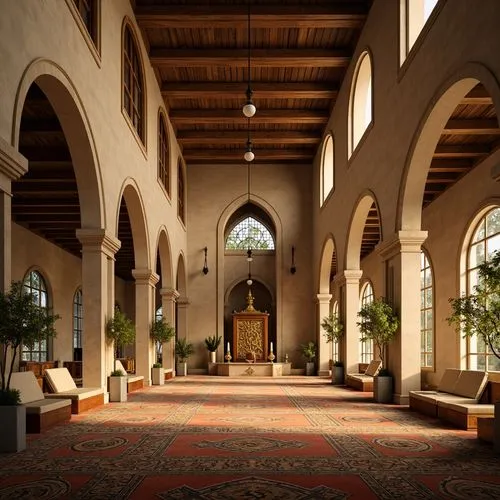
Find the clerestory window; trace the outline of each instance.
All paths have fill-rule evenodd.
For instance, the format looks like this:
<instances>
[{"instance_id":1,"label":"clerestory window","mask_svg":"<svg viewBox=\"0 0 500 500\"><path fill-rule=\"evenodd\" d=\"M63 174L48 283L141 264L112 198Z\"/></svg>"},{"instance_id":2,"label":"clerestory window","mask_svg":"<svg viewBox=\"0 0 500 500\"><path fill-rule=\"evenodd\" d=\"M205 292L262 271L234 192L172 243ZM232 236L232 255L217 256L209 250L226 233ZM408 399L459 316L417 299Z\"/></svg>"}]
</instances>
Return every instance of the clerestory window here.
<instances>
[{"instance_id":1,"label":"clerestory window","mask_svg":"<svg viewBox=\"0 0 500 500\"><path fill-rule=\"evenodd\" d=\"M227 238L225 248L227 250L245 250L249 248L259 250L275 250L275 245L273 237L267 227L253 217L249 216L234 226Z\"/></svg>"}]
</instances>

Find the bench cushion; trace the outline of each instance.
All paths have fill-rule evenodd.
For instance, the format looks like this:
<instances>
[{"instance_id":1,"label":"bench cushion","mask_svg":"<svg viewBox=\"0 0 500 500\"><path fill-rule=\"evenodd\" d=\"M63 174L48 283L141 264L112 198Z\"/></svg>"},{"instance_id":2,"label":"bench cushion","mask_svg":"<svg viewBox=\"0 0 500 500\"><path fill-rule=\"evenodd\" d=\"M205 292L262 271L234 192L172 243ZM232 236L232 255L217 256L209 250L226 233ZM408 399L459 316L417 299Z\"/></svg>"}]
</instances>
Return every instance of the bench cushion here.
<instances>
[{"instance_id":1,"label":"bench cushion","mask_svg":"<svg viewBox=\"0 0 500 500\"><path fill-rule=\"evenodd\" d=\"M464 397L452 394L437 392L439 391L410 391L410 399L425 401L429 403L437 404L440 401L446 401L465 404L468 403L476 403L477 401L472 398L464 398Z\"/></svg>"},{"instance_id":2,"label":"bench cushion","mask_svg":"<svg viewBox=\"0 0 500 500\"><path fill-rule=\"evenodd\" d=\"M382 361L378 360L372 360L369 364L367 368L364 373L366 375L371 376L373 377L377 375L380 370L382 366Z\"/></svg>"},{"instance_id":3,"label":"bench cushion","mask_svg":"<svg viewBox=\"0 0 500 500\"><path fill-rule=\"evenodd\" d=\"M76 385L67 368L56 368L52 369L47 369L45 372L45 376L51 390L55 393L60 393L76 389Z\"/></svg>"},{"instance_id":4,"label":"bench cushion","mask_svg":"<svg viewBox=\"0 0 500 500\"><path fill-rule=\"evenodd\" d=\"M457 382L452 393L454 394L478 400L485 388L487 383L488 377L487 373L483 371L463 370L460 374Z\"/></svg>"},{"instance_id":5,"label":"bench cushion","mask_svg":"<svg viewBox=\"0 0 500 500\"><path fill-rule=\"evenodd\" d=\"M127 383L131 383L141 381L145 380L143 376L135 375L131 375L127 376Z\"/></svg>"},{"instance_id":6,"label":"bench cushion","mask_svg":"<svg viewBox=\"0 0 500 500\"><path fill-rule=\"evenodd\" d=\"M26 405L26 413L29 414L38 414L38 415L47 413L57 409L71 406L71 399L43 399L36 401L32 402Z\"/></svg>"},{"instance_id":7,"label":"bench cushion","mask_svg":"<svg viewBox=\"0 0 500 500\"><path fill-rule=\"evenodd\" d=\"M103 394L104 390L101 388L75 388L75 389L58 393L52 394L46 394L45 397L48 398L67 398L73 400L82 400L98 395Z\"/></svg>"},{"instance_id":8,"label":"bench cushion","mask_svg":"<svg viewBox=\"0 0 500 500\"><path fill-rule=\"evenodd\" d=\"M43 400L44 396L33 372L29 371L24 372L16 372L12 374L10 386L12 389L16 389L20 391L20 395L21 403L26 405L34 401Z\"/></svg>"},{"instance_id":9,"label":"bench cushion","mask_svg":"<svg viewBox=\"0 0 500 500\"><path fill-rule=\"evenodd\" d=\"M461 374L462 370L458 369L446 369L439 383L438 387L438 391L445 392L453 394L454 393L454 389Z\"/></svg>"},{"instance_id":10,"label":"bench cushion","mask_svg":"<svg viewBox=\"0 0 500 500\"><path fill-rule=\"evenodd\" d=\"M459 413L477 415L490 416L494 415L494 405L492 404L467 403L463 404L454 402L440 401L438 403L438 407L453 410Z\"/></svg>"}]
</instances>

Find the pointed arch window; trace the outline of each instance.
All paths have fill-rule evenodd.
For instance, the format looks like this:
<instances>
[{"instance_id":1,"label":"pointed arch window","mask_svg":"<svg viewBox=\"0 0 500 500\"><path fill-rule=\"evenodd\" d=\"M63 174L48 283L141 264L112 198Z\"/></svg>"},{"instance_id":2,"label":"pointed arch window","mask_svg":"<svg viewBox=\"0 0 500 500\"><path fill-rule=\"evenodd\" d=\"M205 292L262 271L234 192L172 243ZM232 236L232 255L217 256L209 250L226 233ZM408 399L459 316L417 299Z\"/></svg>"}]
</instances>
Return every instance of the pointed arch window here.
<instances>
[{"instance_id":1,"label":"pointed arch window","mask_svg":"<svg viewBox=\"0 0 500 500\"><path fill-rule=\"evenodd\" d=\"M31 295L34 303L43 309L48 310L49 298L45 281L42 276L38 271L31 271L26 276L24 280L23 285L25 292ZM31 361L44 362L49 360L49 348L48 339L44 339L38 342L35 342L32 348L25 346L22 349L22 361Z\"/></svg>"},{"instance_id":2,"label":"pointed arch window","mask_svg":"<svg viewBox=\"0 0 500 500\"><path fill-rule=\"evenodd\" d=\"M322 206L334 187L334 143L332 135L330 133L326 138L323 145L321 164L320 186L321 206Z\"/></svg>"},{"instance_id":3,"label":"pointed arch window","mask_svg":"<svg viewBox=\"0 0 500 500\"><path fill-rule=\"evenodd\" d=\"M332 344L332 361L335 362L335 361L339 361L339 342L337 341L333 341ZM339 310L338 301L335 301L332 308L332 312L333 316L339 319Z\"/></svg>"},{"instance_id":4,"label":"pointed arch window","mask_svg":"<svg viewBox=\"0 0 500 500\"><path fill-rule=\"evenodd\" d=\"M359 358L361 363L370 363L373 359L373 340L368 340L370 341L359 342ZM372 303L374 299L374 293L373 286L369 280L364 286L362 290L360 301L360 309L364 306Z\"/></svg>"},{"instance_id":5,"label":"pointed arch window","mask_svg":"<svg viewBox=\"0 0 500 500\"><path fill-rule=\"evenodd\" d=\"M364 52L359 58L351 87L350 102L349 104L348 143L349 158L350 157L373 120L373 114L372 110L373 100L372 71L372 65L370 56L368 52Z\"/></svg>"},{"instance_id":6,"label":"pointed arch window","mask_svg":"<svg viewBox=\"0 0 500 500\"><path fill-rule=\"evenodd\" d=\"M421 271L420 276L421 298L421 366L427 368L432 368L434 364L434 309L433 274L431 265L426 253L421 251Z\"/></svg>"},{"instance_id":7,"label":"pointed arch window","mask_svg":"<svg viewBox=\"0 0 500 500\"><path fill-rule=\"evenodd\" d=\"M473 294L474 288L478 283L478 266L481 264L490 260L495 252L500 250L500 207L496 207L489 210L480 220L475 228L470 242L468 247L467 258L467 294ZM480 338L474 335L468 339L468 367L475 370L500 371L500 361L491 351L488 345Z\"/></svg>"},{"instance_id":8,"label":"pointed arch window","mask_svg":"<svg viewBox=\"0 0 500 500\"><path fill-rule=\"evenodd\" d=\"M129 23L125 23L123 35L123 108L140 140L143 146L145 145L145 86L142 62L136 38Z\"/></svg>"},{"instance_id":9,"label":"pointed arch window","mask_svg":"<svg viewBox=\"0 0 500 500\"><path fill-rule=\"evenodd\" d=\"M251 216L248 216L233 227L226 240L225 249L228 250L245 250L249 248L253 250L274 250L275 246L274 239L271 233L266 226Z\"/></svg>"},{"instance_id":10,"label":"pointed arch window","mask_svg":"<svg viewBox=\"0 0 500 500\"><path fill-rule=\"evenodd\" d=\"M184 171L183 164L181 160L179 160L178 165L178 216L185 225L185 184Z\"/></svg>"},{"instance_id":11,"label":"pointed arch window","mask_svg":"<svg viewBox=\"0 0 500 500\"><path fill-rule=\"evenodd\" d=\"M165 189L166 193L170 198L170 170L169 151L168 130L164 114L160 111L159 116L158 139L158 178Z\"/></svg>"},{"instance_id":12,"label":"pointed arch window","mask_svg":"<svg viewBox=\"0 0 500 500\"><path fill-rule=\"evenodd\" d=\"M82 290L78 289L75 294L73 300L73 349L81 349L82 347L83 318L83 303Z\"/></svg>"}]
</instances>

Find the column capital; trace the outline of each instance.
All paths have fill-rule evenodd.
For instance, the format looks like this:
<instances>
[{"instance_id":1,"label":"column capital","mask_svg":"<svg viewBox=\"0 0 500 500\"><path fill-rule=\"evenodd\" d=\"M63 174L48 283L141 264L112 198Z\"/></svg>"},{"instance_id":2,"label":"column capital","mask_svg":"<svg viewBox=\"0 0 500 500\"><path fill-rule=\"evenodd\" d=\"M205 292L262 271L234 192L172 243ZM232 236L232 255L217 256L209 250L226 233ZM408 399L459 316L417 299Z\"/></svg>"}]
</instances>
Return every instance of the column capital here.
<instances>
[{"instance_id":1,"label":"column capital","mask_svg":"<svg viewBox=\"0 0 500 500\"><path fill-rule=\"evenodd\" d=\"M347 269L342 272L338 273L338 282L339 286L347 285L349 284L358 285L363 273L362 270L357 269L351 270ZM337 274L336 277L337 280Z\"/></svg>"},{"instance_id":2,"label":"column capital","mask_svg":"<svg viewBox=\"0 0 500 500\"><path fill-rule=\"evenodd\" d=\"M376 251L382 259L384 261L391 259L400 253L420 253L422 243L426 240L428 233L427 231L408 230L399 231L393 235L391 239L380 243L376 247Z\"/></svg>"},{"instance_id":3,"label":"column capital","mask_svg":"<svg viewBox=\"0 0 500 500\"><path fill-rule=\"evenodd\" d=\"M153 271L149 269L134 269L131 271L137 285L138 284L142 284L154 286L158 283L159 279L159 275Z\"/></svg>"},{"instance_id":4,"label":"column capital","mask_svg":"<svg viewBox=\"0 0 500 500\"><path fill-rule=\"evenodd\" d=\"M177 300L180 296L179 292L177 290L170 288L161 288L160 291L160 296L163 298L169 299L173 302Z\"/></svg>"},{"instance_id":5,"label":"column capital","mask_svg":"<svg viewBox=\"0 0 500 500\"><path fill-rule=\"evenodd\" d=\"M28 171L28 160L0 136L0 175L10 181L18 179ZM4 184L1 181L0 185Z\"/></svg>"},{"instance_id":6,"label":"column capital","mask_svg":"<svg viewBox=\"0 0 500 500\"><path fill-rule=\"evenodd\" d=\"M324 294L318 294L316 295L317 301L320 304L325 303L329 303L332 297L332 294L326 294L322 293Z\"/></svg>"},{"instance_id":7,"label":"column capital","mask_svg":"<svg viewBox=\"0 0 500 500\"><path fill-rule=\"evenodd\" d=\"M188 297L184 296L180 297L180 295L177 300L178 307L185 308L190 304Z\"/></svg>"},{"instance_id":8,"label":"column capital","mask_svg":"<svg viewBox=\"0 0 500 500\"><path fill-rule=\"evenodd\" d=\"M112 259L121 247L121 242L116 238L108 233L104 228L81 228L76 230L76 236L81 243L82 244L83 250L93 252L102 252Z\"/></svg>"}]
</instances>

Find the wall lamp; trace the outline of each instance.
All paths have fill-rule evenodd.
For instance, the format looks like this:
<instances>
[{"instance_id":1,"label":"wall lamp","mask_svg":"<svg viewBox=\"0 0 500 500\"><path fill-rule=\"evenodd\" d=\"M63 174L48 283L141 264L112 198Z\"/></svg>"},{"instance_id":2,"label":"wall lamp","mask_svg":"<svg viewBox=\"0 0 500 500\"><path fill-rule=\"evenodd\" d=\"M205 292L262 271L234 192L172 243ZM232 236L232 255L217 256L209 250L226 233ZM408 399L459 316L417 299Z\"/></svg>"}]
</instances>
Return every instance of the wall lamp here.
<instances>
[{"instance_id":1,"label":"wall lamp","mask_svg":"<svg viewBox=\"0 0 500 500\"><path fill-rule=\"evenodd\" d=\"M296 273L295 258L295 248L293 245L291 250L292 252L292 259L291 263L290 272L292 275Z\"/></svg>"},{"instance_id":2,"label":"wall lamp","mask_svg":"<svg viewBox=\"0 0 500 500\"><path fill-rule=\"evenodd\" d=\"M204 247L204 265L202 271L204 275L207 275L209 271L207 263L207 251L208 251L207 247Z\"/></svg>"}]
</instances>

